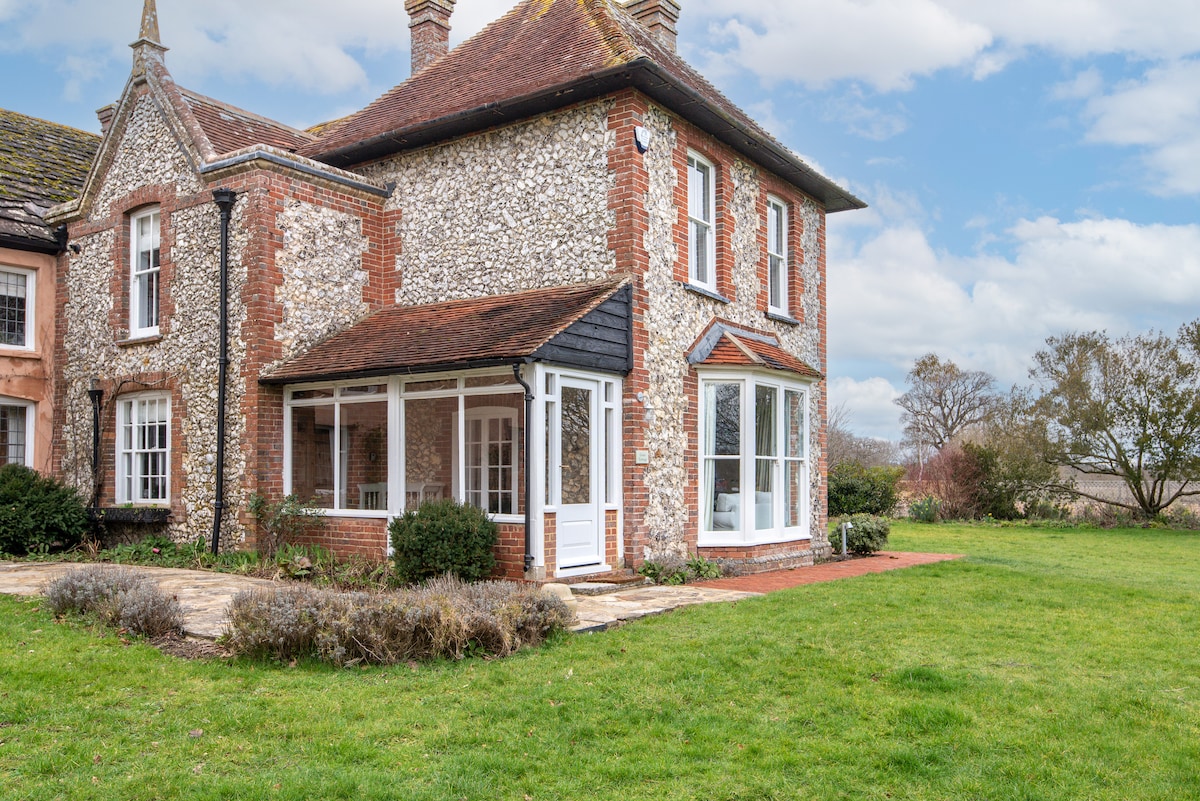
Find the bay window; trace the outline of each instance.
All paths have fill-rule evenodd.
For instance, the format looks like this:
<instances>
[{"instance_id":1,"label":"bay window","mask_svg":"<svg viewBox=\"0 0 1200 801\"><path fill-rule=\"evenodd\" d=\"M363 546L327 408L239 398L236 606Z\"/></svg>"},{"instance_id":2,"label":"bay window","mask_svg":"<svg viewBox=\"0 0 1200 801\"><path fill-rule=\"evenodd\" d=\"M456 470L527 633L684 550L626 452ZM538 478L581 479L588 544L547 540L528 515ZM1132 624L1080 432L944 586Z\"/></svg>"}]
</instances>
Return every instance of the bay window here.
<instances>
[{"instance_id":1,"label":"bay window","mask_svg":"<svg viewBox=\"0 0 1200 801\"><path fill-rule=\"evenodd\" d=\"M807 437L807 387L803 384L779 379L730 373L707 375L701 382L701 485L700 546L731 545L784 541L808 537L809 519Z\"/></svg>"}]
</instances>

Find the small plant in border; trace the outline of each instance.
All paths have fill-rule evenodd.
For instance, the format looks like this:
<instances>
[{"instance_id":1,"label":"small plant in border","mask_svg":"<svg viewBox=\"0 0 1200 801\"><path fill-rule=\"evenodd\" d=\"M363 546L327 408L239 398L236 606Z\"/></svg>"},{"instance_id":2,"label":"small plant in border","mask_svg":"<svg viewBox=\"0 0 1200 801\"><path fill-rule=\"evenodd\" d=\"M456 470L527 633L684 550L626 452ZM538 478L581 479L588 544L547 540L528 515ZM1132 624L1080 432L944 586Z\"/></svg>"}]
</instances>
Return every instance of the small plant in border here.
<instances>
[{"instance_id":1,"label":"small plant in border","mask_svg":"<svg viewBox=\"0 0 1200 801\"><path fill-rule=\"evenodd\" d=\"M325 523L325 518L311 500L303 501L295 494L290 494L275 502L269 502L263 495L255 493L248 501L247 508L256 517L267 536L258 549L266 556L273 556L282 544L295 538L322 528Z\"/></svg>"},{"instance_id":2,"label":"small plant in border","mask_svg":"<svg viewBox=\"0 0 1200 801\"><path fill-rule=\"evenodd\" d=\"M474 506L461 504L452 499L423 502L418 509L407 511L390 524L389 533L393 547L396 573L401 582L414 583L449 573L466 581L479 581L487 578L495 564L493 549L497 542L498 528L483 511Z\"/></svg>"}]
</instances>

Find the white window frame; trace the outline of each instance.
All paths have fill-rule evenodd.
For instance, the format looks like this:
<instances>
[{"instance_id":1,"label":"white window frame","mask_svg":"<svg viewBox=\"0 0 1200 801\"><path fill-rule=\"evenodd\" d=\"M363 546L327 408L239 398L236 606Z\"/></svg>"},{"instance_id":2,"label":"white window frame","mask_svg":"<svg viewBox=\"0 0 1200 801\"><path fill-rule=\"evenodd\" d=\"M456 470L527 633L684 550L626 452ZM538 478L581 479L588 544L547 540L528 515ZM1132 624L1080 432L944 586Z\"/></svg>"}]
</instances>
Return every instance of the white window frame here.
<instances>
[{"instance_id":1,"label":"white window frame","mask_svg":"<svg viewBox=\"0 0 1200 801\"><path fill-rule=\"evenodd\" d=\"M768 308L770 312L784 316L789 314L788 291L789 287L788 218L788 205L781 199L772 195L767 196L767 268Z\"/></svg>"},{"instance_id":2,"label":"white window frame","mask_svg":"<svg viewBox=\"0 0 1200 801\"><path fill-rule=\"evenodd\" d=\"M20 463L28 467L33 467L34 447L35 408L34 402L19 399L0 396L0 409L7 407L21 408L24 413L24 445L22 457ZM0 455L0 464L10 463L7 453Z\"/></svg>"},{"instance_id":3,"label":"white window frame","mask_svg":"<svg viewBox=\"0 0 1200 801\"><path fill-rule=\"evenodd\" d=\"M523 502L518 492L519 482L520 449L523 445L523 412L511 407L488 407L465 408L466 419L463 428L465 447L458 447L458 413L452 414L452 475L454 482L452 489L454 497L469 503L468 495L475 492L485 503L493 492L508 494L511 499L511 512L492 512L485 506L477 506L489 514L517 514ZM510 443L510 463L492 465L484 454L485 446L488 441L486 431L492 420L507 421L514 438ZM495 490L490 489L488 482L489 470L507 468L511 471L509 485ZM473 443L469 434L472 422L480 422L483 442ZM480 445L483 458L481 464L473 464L468 449L475 444ZM472 490L472 472L480 486ZM460 489L458 485L458 476L462 474L465 485ZM465 460L464 468L460 471L458 462L460 458Z\"/></svg>"},{"instance_id":4,"label":"white window frame","mask_svg":"<svg viewBox=\"0 0 1200 801\"><path fill-rule=\"evenodd\" d=\"M156 392L122 396L118 400L117 417L116 468L116 495L118 503L140 504L160 506L169 504L171 497L171 406L169 393ZM156 498L143 494L141 485L146 476L140 455L159 453L163 454L162 492ZM139 445L138 430L145 425L165 424L164 442L161 446L143 447ZM161 409L163 419L151 421L148 413L152 402L156 411ZM133 441L126 440L127 427Z\"/></svg>"},{"instance_id":5,"label":"white window frame","mask_svg":"<svg viewBox=\"0 0 1200 801\"><path fill-rule=\"evenodd\" d=\"M0 349L30 351L35 349L34 335L35 331L36 271L5 265L0 265L0 274L5 274L22 277L25 281L24 311L25 315L24 328L22 335L24 341L20 344L11 344L0 342Z\"/></svg>"},{"instance_id":6,"label":"white window frame","mask_svg":"<svg viewBox=\"0 0 1200 801\"><path fill-rule=\"evenodd\" d=\"M391 483L393 464L391 459L393 430L396 421L392 401L395 390L390 379L385 377L347 382L328 382L290 386L285 393L284 416L284 495L293 494L293 410L297 408L328 407L333 410L330 450L331 455L336 454L333 472L333 506L315 508L316 512L331 516L387 518L395 496ZM383 457L387 466L387 502L379 509L347 508L347 499L355 497L346 485L348 456L345 426L342 421L342 409L347 406L379 402L387 403L386 414L388 429ZM294 394L313 390L330 392L330 397L295 399ZM382 391L370 391L374 387L382 387Z\"/></svg>"},{"instance_id":7,"label":"white window frame","mask_svg":"<svg viewBox=\"0 0 1200 801\"><path fill-rule=\"evenodd\" d=\"M159 207L153 205L130 216L130 288L129 295L130 337L135 338L159 335L160 330L162 289L161 276L161 216ZM153 294L151 314L144 314L143 301L150 301L149 294L152 290ZM140 229L143 221L149 221L149 232L144 238ZM148 254L147 266L143 268L141 264L142 253Z\"/></svg>"},{"instance_id":8,"label":"white window frame","mask_svg":"<svg viewBox=\"0 0 1200 801\"><path fill-rule=\"evenodd\" d=\"M809 435L811 384L755 371L722 370L716 371L704 370L699 383L698 413L699 485L698 546L703 547L733 547L758 545L811 539L811 468ZM740 388L739 450L738 527L730 530L706 529L706 508L714 505L717 499L710 495L711 488L706 485L705 463L711 457L706 451L705 428L707 416L706 387L712 384L737 384ZM757 453L755 438L755 387L770 387L776 391L775 428L776 433L775 454L770 457L772 473L771 528L757 529L756 524L756 504L745 501L754 495L756 463L763 459ZM800 393L803 437L802 453L799 457L787 455L786 395L788 391ZM789 463L800 463L801 488L799 525L788 526L785 485Z\"/></svg>"},{"instance_id":9,"label":"white window frame","mask_svg":"<svg viewBox=\"0 0 1200 801\"><path fill-rule=\"evenodd\" d=\"M689 150L687 172L688 218L688 282L712 292L716 292L716 250L715 245L716 199L715 193L716 169L712 162L695 152ZM698 242L703 242L703 256L698 246Z\"/></svg>"}]
</instances>

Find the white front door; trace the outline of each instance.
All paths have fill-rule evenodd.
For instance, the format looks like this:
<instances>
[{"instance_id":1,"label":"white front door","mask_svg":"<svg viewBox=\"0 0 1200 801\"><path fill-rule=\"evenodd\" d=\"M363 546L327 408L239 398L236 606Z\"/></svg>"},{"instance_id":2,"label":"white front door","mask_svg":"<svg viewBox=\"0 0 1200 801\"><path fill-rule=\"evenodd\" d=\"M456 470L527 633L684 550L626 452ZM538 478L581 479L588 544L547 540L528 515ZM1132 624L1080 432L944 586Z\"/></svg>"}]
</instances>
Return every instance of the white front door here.
<instances>
[{"instance_id":1,"label":"white front door","mask_svg":"<svg viewBox=\"0 0 1200 801\"><path fill-rule=\"evenodd\" d=\"M603 545L600 496L601 489L600 382L562 376L560 386L559 415L559 466L561 502L558 508L556 544L557 566L561 569L599 565L603 560Z\"/></svg>"}]
</instances>

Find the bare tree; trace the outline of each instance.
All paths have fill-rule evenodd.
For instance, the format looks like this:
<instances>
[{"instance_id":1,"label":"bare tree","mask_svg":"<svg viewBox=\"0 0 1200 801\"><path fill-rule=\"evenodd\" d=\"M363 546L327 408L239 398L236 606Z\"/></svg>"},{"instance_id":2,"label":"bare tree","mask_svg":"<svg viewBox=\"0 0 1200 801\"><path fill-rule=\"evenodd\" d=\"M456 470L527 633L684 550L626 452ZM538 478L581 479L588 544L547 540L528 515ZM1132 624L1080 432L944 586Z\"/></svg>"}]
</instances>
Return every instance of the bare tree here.
<instances>
[{"instance_id":1,"label":"bare tree","mask_svg":"<svg viewBox=\"0 0 1200 801\"><path fill-rule=\"evenodd\" d=\"M831 469L837 465L854 463L867 467L876 467L892 465L898 463L898 449L895 443L884 439L856 435L851 430L851 416L844 403L834 407L829 414L827 430L827 446L828 464Z\"/></svg>"},{"instance_id":2,"label":"bare tree","mask_svg":"<svg viewBox=\"0 0 1200 801\"><path fill-rule=\"evenodd\" d=\"M1181 497L1200 495L1200 319L1182 328L1176 340L1155 332L1111 340L1105 332L1073 333L1047 339L1048 348L1037 353L1031 375L1043 389L1036 409L1046 423L1048 460L1086 474L1119 477L1133 494L1133 502L1123 502L1077 490L1078 496L1123 507L1153 516Z\"/></svg>"},{"instance_id":3,"label":"bare tree","mask_svg":"<svg viewBox=\"0 0 1200 801\"><path fill-rule=\"evenodd\" d=\"M918 360L905 380L911 388L895 401L904 411L901 417L907 439L919 450L930 448L939 450L969 428L987 420L995 405L994 378L985 371L965 371L949 360L942 361L936 354L929 353Z\"/></svg>"}]
</instances>

